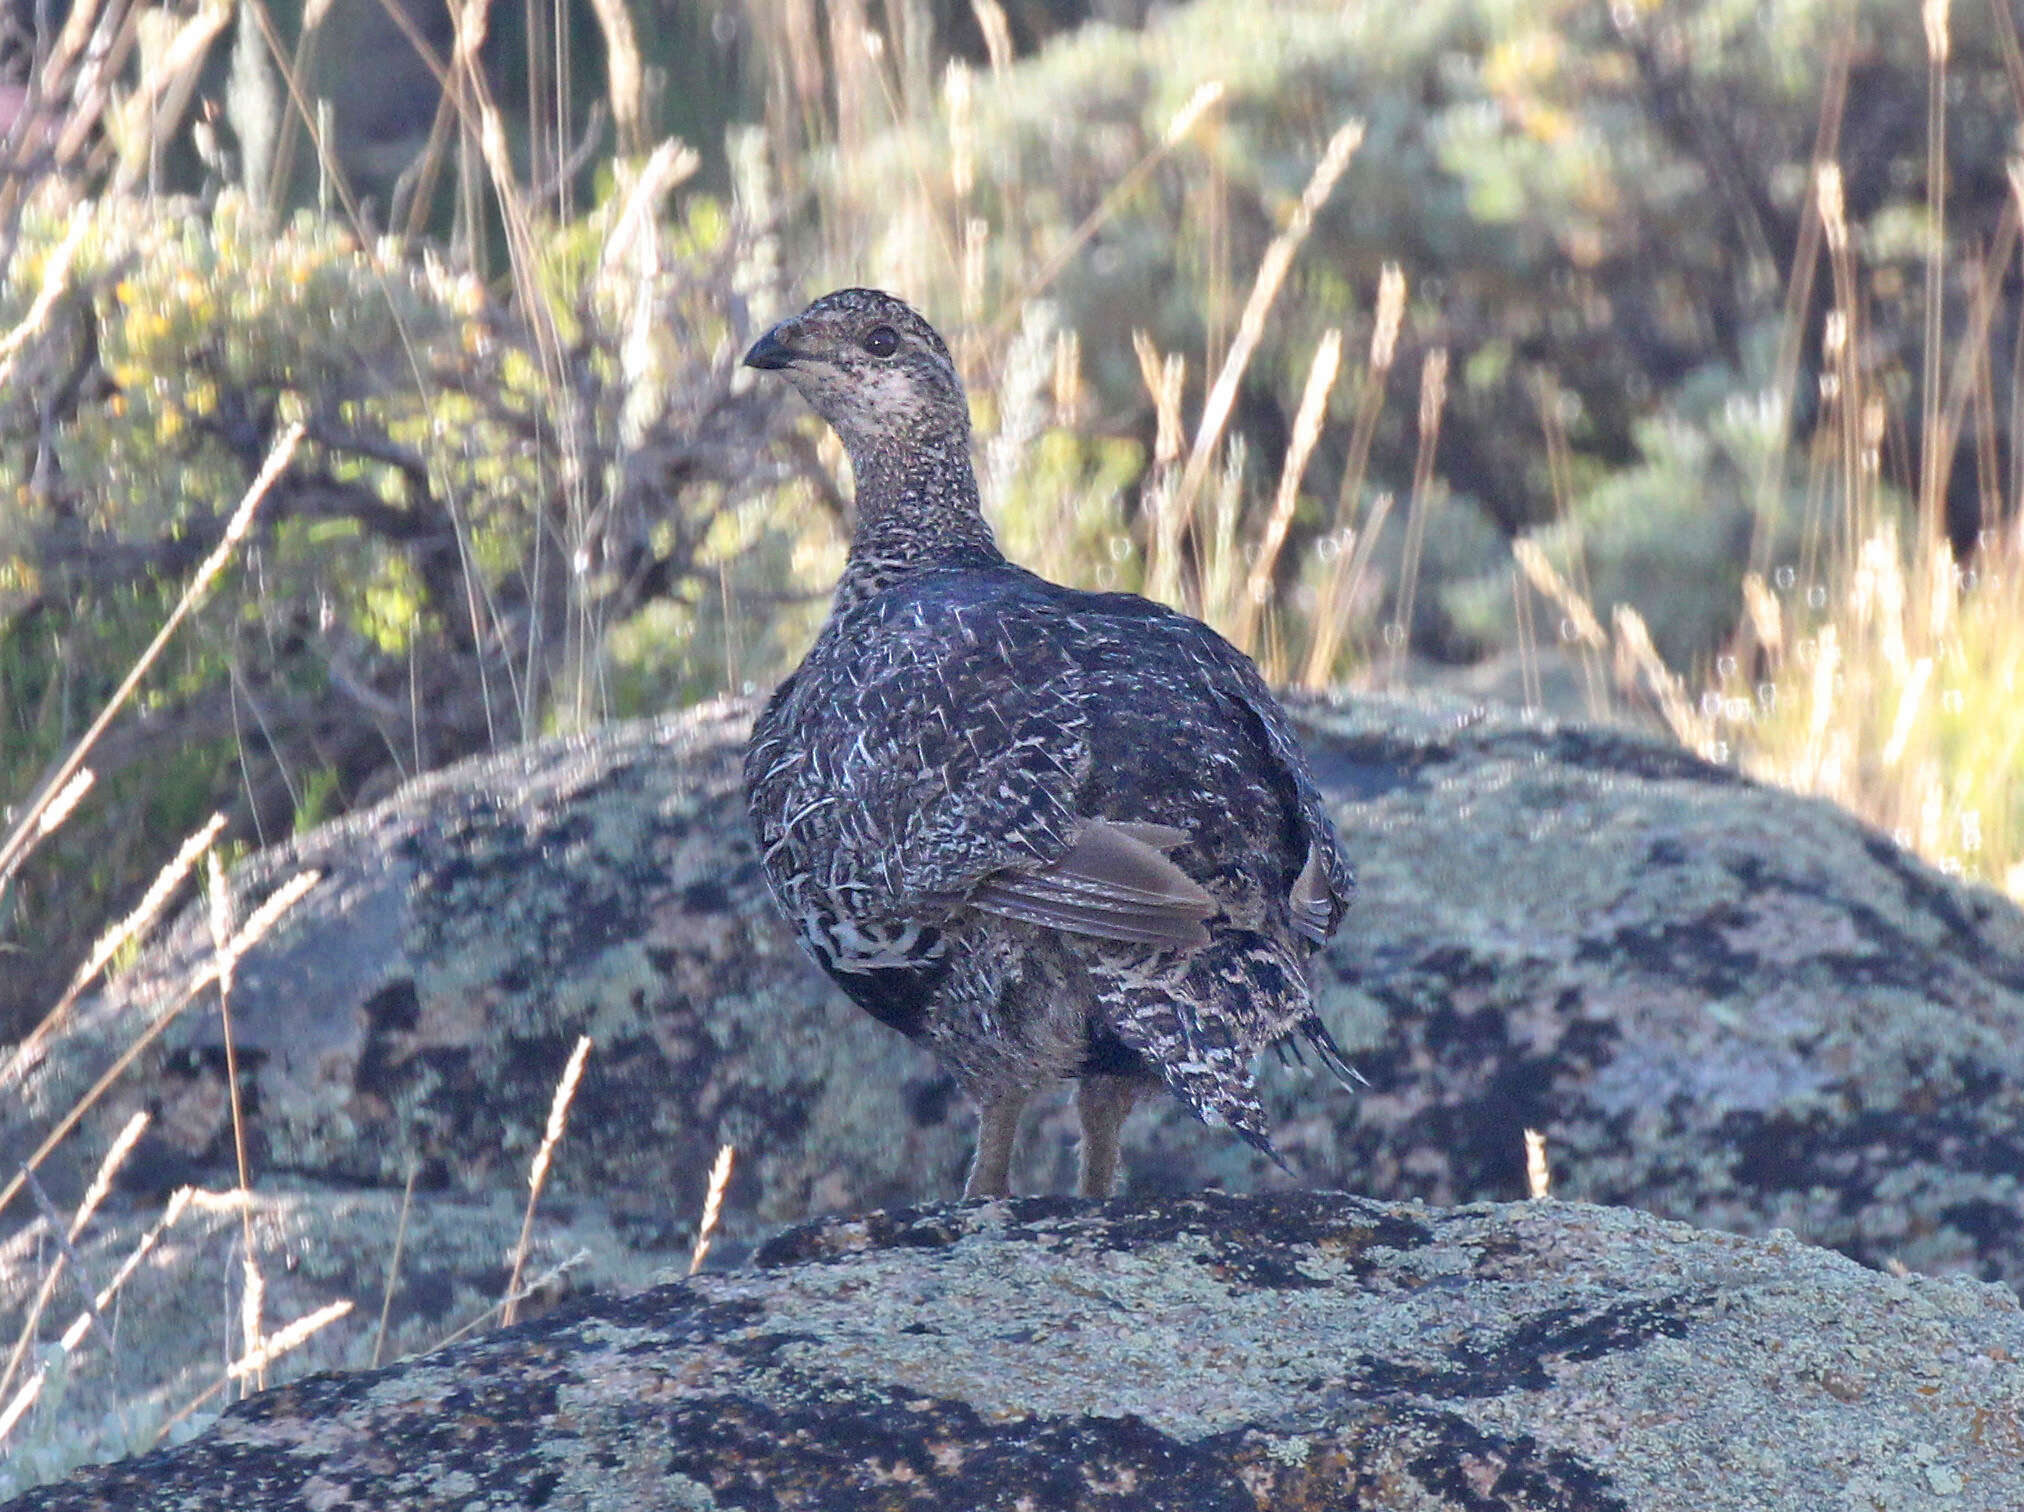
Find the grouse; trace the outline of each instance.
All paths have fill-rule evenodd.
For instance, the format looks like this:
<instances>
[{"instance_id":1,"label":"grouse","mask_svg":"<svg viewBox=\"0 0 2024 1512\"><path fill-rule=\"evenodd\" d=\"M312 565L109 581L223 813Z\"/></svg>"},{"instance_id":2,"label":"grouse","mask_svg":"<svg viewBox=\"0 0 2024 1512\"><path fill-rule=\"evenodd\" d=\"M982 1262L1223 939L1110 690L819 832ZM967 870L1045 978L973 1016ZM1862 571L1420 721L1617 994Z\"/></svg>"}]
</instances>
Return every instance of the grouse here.
<instances>
[{"instance_id":1,"label":"grouse","mask_svg":"<svg viewBox=\"0 0 2024 1512\"><path fill-rule=\"evenodd\" d=\"M1120 1127L1140 1094L1163 1084L1208 1126L1228 1126L1277 1161L1249 1068L1263 1048L1308 1042L1345 1083L1355 1077L1312 1006L1303 966L1341 921L1354 893L1354 876L1284 711L1248 659L1201 622L1136 596L1061 587L1006 561L980 511L965 392L944 340L904 302L874 289L840 289L771 328L743 358L748 367L780 372L841 436L856 474L856 527L830 615L805 660L773 694L753 729L743 772L765 872L777 902L818 964L869 1014L931 1049L980 1110L979 1137L965 1196L1005 1196L1020 1112L1040 1087L1076 1078L1083 1196L1107 1197L1114 1183Z\"/></svg>"}]
</instances>

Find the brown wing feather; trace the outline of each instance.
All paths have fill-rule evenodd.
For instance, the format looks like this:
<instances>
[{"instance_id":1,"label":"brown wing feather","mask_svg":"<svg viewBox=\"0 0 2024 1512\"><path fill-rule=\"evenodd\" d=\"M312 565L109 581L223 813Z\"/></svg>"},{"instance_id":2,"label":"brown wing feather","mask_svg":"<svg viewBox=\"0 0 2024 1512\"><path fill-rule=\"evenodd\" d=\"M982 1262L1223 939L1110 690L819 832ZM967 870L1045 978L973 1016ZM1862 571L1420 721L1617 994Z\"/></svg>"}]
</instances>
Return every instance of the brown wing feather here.
<instances>
[{"instance_id":1,"label":"brown wing feather","mask_svg":"<svg viewBox=\"0 0 2024 1512\"><path fill-rule=\"evenodd\" d=\"M1186 832L1170 826L1098 819L1086 821L1067 853L1051 866L1035 871L1005 870L985 879L968 901L983 911L1065 930L1124 942L1199 948L1210 940L1202 922L1219 910L1215 899L1162 852L1186 840Z\"/></svg>"},{"instance_id":2,"label":"brown wing feather","mask_svg":"<svg viewBox=\"0 0 2024 1512\"><path fill-rule=\"evenodd\" d=\"M1328 879L1324 872L1318 848L1310 843L1305 863L1289 894L1290 911L1295 929L1317 945L1327 943L1331 926L1331 905Z\"/></svg>"}]
</instances>

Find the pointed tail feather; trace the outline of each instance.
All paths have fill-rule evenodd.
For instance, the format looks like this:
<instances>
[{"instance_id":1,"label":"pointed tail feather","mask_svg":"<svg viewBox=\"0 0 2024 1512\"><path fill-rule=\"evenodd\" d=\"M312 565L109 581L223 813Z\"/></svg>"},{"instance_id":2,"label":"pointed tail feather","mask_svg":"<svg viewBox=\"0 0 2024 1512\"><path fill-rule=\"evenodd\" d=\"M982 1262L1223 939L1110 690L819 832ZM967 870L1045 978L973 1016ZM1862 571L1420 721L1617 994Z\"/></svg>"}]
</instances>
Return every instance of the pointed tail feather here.
<instances>
[{"instance_id":1,"label":"pointed tail feather","mask_svg":"<svg viewBox=\"0 0 2024 1512\"><path fill-rule=\"evenodd\" d=\"M1240 1085L1222 1074L1192 1075L1187 1067L1160 1068L1170 1089L1206 1127L1229 1127L1246 1142L1290 1176L1294 1174L1272 1143L1269 1124L1246 1072Z\"/></svg>"},{"instance_id":2,"label":"pointed tail feather","mask_svg":"<svg viewBox=\"0 0 2024 1512\"><path fill-rule=\"evenodd\" d=\"M1349 1063L1318 1014L1309 1013L1299 1024L1299 1031L1314 1049L1325 1067L1345 1088L1369 1087L1369 1082Z\"/></svg>"},{"instance_id":3,"label":"pointed tail feather","mask_svg":"<svg viewBox=\"0 0 2024 1512\"><path fill-rule=\"evenodd\" d=\"M1138 1052L1178 1099L1207 1127L1228 1127L1284 1169L1284 1164L1272 1144L1269 1121L1258 1099L1247 1054L1225 1020L1179 1001L1161 986L1113 981L1104 985L1099 997L1113 1030L1126 1045Z\"/></svg>"}]
</instances>

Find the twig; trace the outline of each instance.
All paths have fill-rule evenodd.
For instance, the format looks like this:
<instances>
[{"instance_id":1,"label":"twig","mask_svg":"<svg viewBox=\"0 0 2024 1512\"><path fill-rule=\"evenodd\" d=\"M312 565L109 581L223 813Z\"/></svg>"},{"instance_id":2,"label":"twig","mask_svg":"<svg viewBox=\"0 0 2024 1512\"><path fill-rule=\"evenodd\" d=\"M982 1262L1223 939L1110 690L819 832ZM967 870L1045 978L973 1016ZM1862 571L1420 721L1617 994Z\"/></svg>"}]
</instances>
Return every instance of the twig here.
<instances>
[{"instance_id":1,"label":"twig","mask_svg":"<svg viewBox=\"0 0 2024 1512\"><path fill-rule=\"evenodd\" d=\"M540 1292L572 1270L589 1262L593 1257L588 1249L580 1249L512 1292L499 1303L489 1305L448 1334L434 1342L430 1349L441 1349L457 1342L475 1331L511 1302L517 1302Z\"/></svg>"},{"instance_id":2,"label":"twig","mask_svg":"<svg viewBox=\"0 0 2024 1512\"><path fill-rule=\"evenodd\" d=\"M1232 641L1241 649L1249 649L1257 618L1270 596L1274 569L1290 528L1302 479L1322 429L1326 406L1339 370L1342 338L1340 329L1326 331L1313 356L1271 512L1241 598Z\"/></svg>"},{"instance_id":3,"label":"twig","mask_svg":"<svg viewBox=\"0 0 2024 1512\"><path fill-rule=\"evenodd\" d=\"M1523 1131L1529 1199L1537 1201L1551 1196L1551 1174L1544 1133L1528 1128Z\"/></svg>"},{"instance_id":4,"label":"twig","mask_svg":"<svg viewBox=\"0 0 2024 1512\"><path fill-rule=\"evenodd\" d=\"M109 1190L113 1178L149 1121L148 1113L141 1111L135 1113L110 1146L69 1227L69 1238L74 1241L89 1221ZM68 1253L58 1255L43 1278L0 1378L0 1395L4 1395L15 1379L33 1341L40 1318L52 1297L69 1259Z\"/></svg>"},{"instance_id":5,"label":"twig","mask_svg":"<svg viewBox=\"0 0 2024 1512\"><path fill-rule=\"evenodd\" d=\"M197 861L215 842L227 822L222 814L213 814L204 826L186 838L173 858L163 867L133 910L97 940L90 954L54 1006L15 1049L4 1070L0 1070L0 1088L15 1084L74 1002L125 945L149 927Z\"/></svg>"},{"instance_id":6,"label":"twig","mask_svg":"<svg viewBox=\"0 0 2024 1512\"><path fill-rule=\"evenodd\" d=\"M1417 589L1428 516L1436 499L1433 466L1446 396L1449 356L1446 348L1435 348L1427 353L1423 363L1419 411L1419 437L1400 570L1397 605L1397 637L1386 636L1392 642L1389 675L1395 679L1411 642Z\"/></svg>"},{"instance_id":7,"label":"twig","mask_svg":"<svg viewBox=\"0 0 2024 1512\"><path fill-rule=\"evenodd\" d=\"M93 1305L100 1313L109 1306L121 1287L165 1233L178 1221L190 1202L195 1189L184 1186L173 1195L162 1217L147 1231L108 1284L93 1297ZM0 1444L4 1441L39 1396L50 1367L41 1364L0 1412ZM89 1314L79 1313L58 1341L58 1350L66 1357L79 1346L90 1326Z\"/></svg>"},{"instance_id":8,"label":"twig","mask_svg":"<svg viewBox=\"0 0 2024 1512\"><path fill-rule=\"evenodd\" d=\"M228 1101L231 1117L241 1218L244 1285L242 1296L242 1331L247 1357L257 1355L262 1347L261 1307L265 1284L258 1265L252 1224L249 1168L236 1048L230 1004L238 957L231 947L234 934L230 890L216 850L207 851L208 915L215 955L219 1016L225 1051ZM256 1372L255 1386L265 1385Z\"/></svg>"},{"instance_id":9,"label":"twig","mask_svg":"<svg viewBox=\"0 0 2024 1512\"><path fill-rule=\"evenodd\" d=\"M407 1174L397 1225L370 1362L371 1368L377 1368L381 1363L389 1325L391 1308L397 1288L399 1272L412 1205L412 1198L419 1171L419 1165L411 1163Z\"/></svg>"},{"instance_id":10,"label":"twig","mask_svg":"<svg viewBox=\"0 0 2024 1512\"><path fill-rule=\"evenodd\" d=\"M1080 250L1157 167L1191 134L1195 127L1222 96L1226 86L1220 81L1209 81L1198 87L1172 120L1160 143L1141 157L1110 190L1096 208L1076 228L995 321L991 334L994 339L1007 335L1023 318L1025 307L1051 284Z\"/></svg>"}]
</instances>

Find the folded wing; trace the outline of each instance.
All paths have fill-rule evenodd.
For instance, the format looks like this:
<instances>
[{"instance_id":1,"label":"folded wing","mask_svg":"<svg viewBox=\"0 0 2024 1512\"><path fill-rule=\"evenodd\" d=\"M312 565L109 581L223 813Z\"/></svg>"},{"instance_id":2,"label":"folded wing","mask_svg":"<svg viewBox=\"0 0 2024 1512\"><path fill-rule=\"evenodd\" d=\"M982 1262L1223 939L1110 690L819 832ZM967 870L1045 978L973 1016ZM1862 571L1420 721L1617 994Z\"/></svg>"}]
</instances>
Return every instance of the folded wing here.
<instances>
[{"instance_id":1,"label":"folded wing","mask_svg":"<svg viewBox=\"0 0 2024 1512\"><path fill-rule=\"evenodd\" d=\"M984 879L968 901L979 910L1076 933L1128 943L1198 949L1210 942L1204 921L1218 912L1217 900L1163 853L1186 841L1186 832L1173 826L1093 819L1083 824L1065 855L1044 869L1002 871Z\"/></svg>"}]
</instances>

